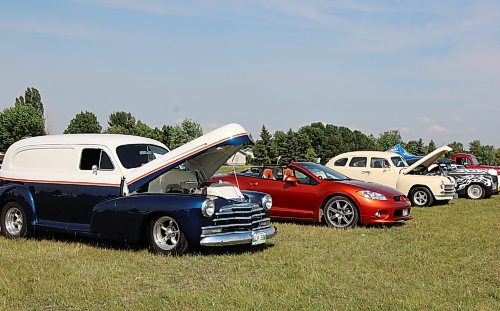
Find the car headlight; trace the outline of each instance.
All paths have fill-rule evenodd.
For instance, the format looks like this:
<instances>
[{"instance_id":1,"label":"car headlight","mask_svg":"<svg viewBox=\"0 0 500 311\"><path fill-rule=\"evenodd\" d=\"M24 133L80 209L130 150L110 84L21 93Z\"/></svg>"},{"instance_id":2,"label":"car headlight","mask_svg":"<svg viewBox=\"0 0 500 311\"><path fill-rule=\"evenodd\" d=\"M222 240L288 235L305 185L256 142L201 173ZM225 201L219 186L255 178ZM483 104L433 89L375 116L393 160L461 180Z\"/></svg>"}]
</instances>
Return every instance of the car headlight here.
<instances>
[{"instance_id":1,"label":"car headlight","mask_svg":"<svg viewBox=\"0 0 500 311\"><path fill-rule=\"evenodd\" d=\"M360 190L362 191L357 191L357 193L364 197L368 199L383 200L387 200L386 196L380 193L367 190Z\"/></svg>"},{"instance_id":2,"label":"car headlight","mask_svg":"<svg viewBox=\"0 0 500 311\"><path fill-rule=\"evenodd\" d=\"M203 215L206 217L211 217L214 215L215 211L215 205L214 201L210 199L206 199L202 204L201 210Z\"/></svg>"},{"instance_id":3,"label":"car headlight","mask_svg":"<svg viewBox=\"0 0 500 311\"><path fill-rule=\"evenodd\" d=\"M268 210L272 208L272 198L269 194L265 195L262 199L262 207L266 208Z\"/></svg>"}]
</instances>

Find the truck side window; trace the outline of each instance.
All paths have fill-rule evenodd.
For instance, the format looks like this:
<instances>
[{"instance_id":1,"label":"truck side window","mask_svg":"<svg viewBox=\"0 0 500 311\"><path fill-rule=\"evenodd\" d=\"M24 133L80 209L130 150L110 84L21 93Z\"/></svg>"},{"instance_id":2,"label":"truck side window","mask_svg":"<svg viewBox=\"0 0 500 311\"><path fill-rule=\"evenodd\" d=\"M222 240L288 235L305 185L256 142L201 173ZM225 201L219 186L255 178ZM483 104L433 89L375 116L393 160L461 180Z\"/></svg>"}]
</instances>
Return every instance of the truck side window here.
<instances>
[{"instance_id":1,"label":"truck side window","mask_svg":"<svg viewBox=\"0 0 500 311\"><path fill-rule=\"evenodd\" d=\"M367 158L365 157L353 157L350 162L349 165L351 167L366 167L367 162Z\"/></svg>"},{"instance_id":2,"label":"truck side window","mask_svg":"<svg viewBox=\"0 0 500 311\"><path fill-rule=\"evenodd\" d=\"M92 168L95 164L100 170L113 170L114 167L108 154L104 150L95 148L87 148L82 150L82 154L80 164L80 170L92 170Z\"/></svg>"},{"instance_id":3,"label":"truck side window","mask_svg":"<svg viewBox=\"0 0 500 311\"><path fill-rule=\"evenodd\" d=\"M382 158L371 158L371 168L389 168L390 166L389 162L386 159Z\"/></svg>"},{"instance_id":4,"label":"truck side window","mask_svg":"<svg viewBox=\"0 0 500 311\"><path fill-rule=\"evenodd\" d=\"M334 166L345 166L347 163L348 159L346 158L343 158L339 159L334 162Z\"/></svg>"}]
</instances>

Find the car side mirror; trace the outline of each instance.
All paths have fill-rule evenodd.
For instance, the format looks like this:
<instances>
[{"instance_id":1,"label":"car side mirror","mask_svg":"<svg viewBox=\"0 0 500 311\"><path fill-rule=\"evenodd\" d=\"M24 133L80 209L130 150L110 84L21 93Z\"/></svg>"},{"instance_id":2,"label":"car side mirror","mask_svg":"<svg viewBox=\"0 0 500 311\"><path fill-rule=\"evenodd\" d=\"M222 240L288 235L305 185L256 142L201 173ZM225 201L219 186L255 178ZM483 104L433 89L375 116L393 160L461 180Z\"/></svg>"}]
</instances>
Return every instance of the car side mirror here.
<instances>
[{"instance_id":1,"label":"car side mirror","mask_svg":"<svg viewBox=\"0 0 500 311\"><path fill-rule=\"evenodd\" d=\"M288 183L290 183L294 184L298 183L298 179L295 177L293 176L289 176L285 178L285 182Z\"/></svg>"},{"instance_id":2,"label":"car side mirror","mask_svg":"<svg viewBox=\"0 0 500 311\"><path fill-rule=\"evenodd\" d=\"M97 175L98 167L97 165L93 165L92 167L92 171L94 175Z\"/></svg>"}]
</instances>

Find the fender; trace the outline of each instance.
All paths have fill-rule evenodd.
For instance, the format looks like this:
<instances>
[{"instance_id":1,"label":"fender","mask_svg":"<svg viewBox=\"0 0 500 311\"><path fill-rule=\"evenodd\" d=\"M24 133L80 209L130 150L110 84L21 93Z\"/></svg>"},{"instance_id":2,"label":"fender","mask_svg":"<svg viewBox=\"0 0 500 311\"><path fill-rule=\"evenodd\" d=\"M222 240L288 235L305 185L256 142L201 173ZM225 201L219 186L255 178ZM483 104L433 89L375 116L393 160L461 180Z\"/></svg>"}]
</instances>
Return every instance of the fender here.
<instances>
[{"instance_id":1,"label":"fender","mask_svg":"<svg viewBox=\"0 0 500 311\"><path fill-rule=\"evenodd\" d=\"M99 203L94 207L91 222L91 232L97 235L121 239L134 243L139 241L145 236L144 233L150 219L156 215L164 214L172 217L176 220L189 241L195 243L199 243L201 232L201 227L208 225L211 219L203 216L201 212L202 203L207 199L205 196L199 196L176 194L139 194L124 197L120 197ZM223 199L215 199L216 208L227 204L227 200Z\"/></svg>"},{"instance_id":2,"label":"fender","mask_svg":"<svg viewBox=\"0 0 500 311\"><path fill-rule=\"evenodd\" d=\"M261 205L262 205L262 198L267 195L266 193L254 191L245 190L241 190L242 194L250 201L248 202L255 203Z\"/></svg>"},{"instance_id":3,"label":"fender","mask_svg":"<svg viewBox=\"0 0 500 311\"><path fill-rule=\"evenodd\" d=\"M26 214L32 226L36 225L37 221L38 221L33 197L28 187L24 185L20 184L12 184L0 187L0 210L8 201L14 201L20 204L24 207Z\"/></svg>"}]
</instances>

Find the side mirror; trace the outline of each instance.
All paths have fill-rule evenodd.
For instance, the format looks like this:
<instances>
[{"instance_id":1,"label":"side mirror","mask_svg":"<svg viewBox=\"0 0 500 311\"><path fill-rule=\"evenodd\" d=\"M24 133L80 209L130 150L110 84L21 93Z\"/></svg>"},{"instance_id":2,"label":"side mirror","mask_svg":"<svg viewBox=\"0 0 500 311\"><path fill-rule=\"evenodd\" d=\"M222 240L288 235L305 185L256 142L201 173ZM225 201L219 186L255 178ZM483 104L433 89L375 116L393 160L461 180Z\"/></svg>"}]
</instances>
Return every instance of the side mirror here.
<instances>
[{"instance_id":1,"label":"side mirror","mask_svg":"<svg viewBox=\"0 0 500 311\"><path fill-rule=\"evenodd\" d=\"M288 183L290 183L294 184L298 183L298 179L295 177L293 176L289 176L285 178L285 182Z\"/></svg>"},{"instance_id":2,"label":"side mirror","mask_svg":"<svg viewBox=\"0 0 500 311\"><path fill-rule=\"evenodd\" d=\"M98 167L97 165L93 165L92 167L92 171L94 175L97 175Z\"/></svg>"}]
</instances>

